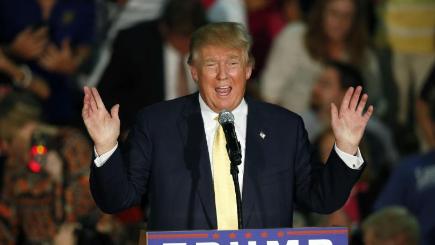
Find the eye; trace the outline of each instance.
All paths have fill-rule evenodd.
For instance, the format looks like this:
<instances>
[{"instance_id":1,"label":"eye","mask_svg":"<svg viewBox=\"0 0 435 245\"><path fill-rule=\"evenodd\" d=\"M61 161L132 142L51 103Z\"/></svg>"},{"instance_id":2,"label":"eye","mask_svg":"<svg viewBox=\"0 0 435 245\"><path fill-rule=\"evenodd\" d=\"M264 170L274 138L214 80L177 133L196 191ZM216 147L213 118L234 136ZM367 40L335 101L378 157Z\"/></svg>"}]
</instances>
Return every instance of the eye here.
<instances>
[{"instance_id":1,"label":"eye","mask_svg":"<svg viewBox=\"0 0 435 245\"><path fill-rule=\"evenodd\" d=\"M229 64L231 66L237 66L240 62L236 60L232 60L234 61L230 61Z\"/></svg>"}]
</instances>

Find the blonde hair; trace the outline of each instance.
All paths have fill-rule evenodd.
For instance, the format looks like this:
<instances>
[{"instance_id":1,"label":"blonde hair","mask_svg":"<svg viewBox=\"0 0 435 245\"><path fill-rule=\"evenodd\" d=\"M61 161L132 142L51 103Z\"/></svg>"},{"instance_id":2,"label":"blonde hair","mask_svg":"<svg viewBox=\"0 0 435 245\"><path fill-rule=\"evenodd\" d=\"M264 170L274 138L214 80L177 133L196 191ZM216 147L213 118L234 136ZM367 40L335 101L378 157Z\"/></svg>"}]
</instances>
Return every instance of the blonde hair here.
<instances>
[{"instance_id":1,"label":"blonde hair","mask_svg":"<svg viewBox=\"0 0 435 245\"><path fill-rule=\"evenodd\" d=\"M188 62L191 66L197 57L197 53L199 49L205 46L209 45L213 45L231 48L234 48L243 50L245 60L249 65L254 66L254 60L251 54L251 50L252 44L251 38L246 29L242 24L233 22L222 22L218 23L212 23L204 26L195 31L192 35L190 46L190 51L188 59Z\"/></svg>"}]
</instances>

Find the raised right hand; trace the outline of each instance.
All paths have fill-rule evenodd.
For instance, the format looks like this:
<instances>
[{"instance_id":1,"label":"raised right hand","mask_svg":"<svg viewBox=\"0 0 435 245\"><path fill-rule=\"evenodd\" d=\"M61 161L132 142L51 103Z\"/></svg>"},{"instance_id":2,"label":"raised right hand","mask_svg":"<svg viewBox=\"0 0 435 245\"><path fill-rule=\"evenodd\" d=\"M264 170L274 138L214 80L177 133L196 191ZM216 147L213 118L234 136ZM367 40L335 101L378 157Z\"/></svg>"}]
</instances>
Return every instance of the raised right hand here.
<instances>
[{"instance_id":1,"label":"raised right hand","mask_svg":"<svg viewBox=\"0 0 435 245\"><path fill-rule=\"evenodd\" d=\"M84 97L82 115L87 130L94 143L96 151L100 155L110 151L117 143L120 132L120 120L118 115L119 109L119 104L112 107L110 113L106 109L102 100L96 88L84 87Z\"/></svg>"}]
</instances>

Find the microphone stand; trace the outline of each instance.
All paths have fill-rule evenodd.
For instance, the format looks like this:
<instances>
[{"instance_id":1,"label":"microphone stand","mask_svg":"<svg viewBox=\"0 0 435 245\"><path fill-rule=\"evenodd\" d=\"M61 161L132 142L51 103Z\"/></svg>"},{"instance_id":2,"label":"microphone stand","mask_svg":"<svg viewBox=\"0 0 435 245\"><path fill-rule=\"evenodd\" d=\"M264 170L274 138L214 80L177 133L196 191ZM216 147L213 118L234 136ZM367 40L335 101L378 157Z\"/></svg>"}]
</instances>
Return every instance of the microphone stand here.
<instances>
[{"instance_id":1,"label":"microphone stand","mask_svg":"<svg viewBox=\"0 0 435 245\"><path fill-rule=\"evenodd\" d=\"M230 171L233 179L235 190L237 206L238 226L239 229L243 229L243 225L242 206L241 195L238 177L239 170L238 169L238 165L242 162L236 163L232 161L234 160L231 160L231 166Z\"/></svg>"}]
</instances>

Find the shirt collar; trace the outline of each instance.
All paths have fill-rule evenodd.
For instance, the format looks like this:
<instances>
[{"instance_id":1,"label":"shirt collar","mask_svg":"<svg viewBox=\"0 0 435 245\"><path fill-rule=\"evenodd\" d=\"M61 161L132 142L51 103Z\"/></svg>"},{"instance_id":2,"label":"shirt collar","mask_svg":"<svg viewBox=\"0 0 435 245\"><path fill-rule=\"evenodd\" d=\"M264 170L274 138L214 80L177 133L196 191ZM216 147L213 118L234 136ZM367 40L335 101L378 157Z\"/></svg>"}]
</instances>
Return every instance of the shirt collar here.
<instances>
[{"instance_id":1,"label":"shirt collar","mask_svg":"<svg viewBox=\"0 0 435 245\"><path fill-rule=\"evenodd\" d=\"M213 122L218 115L218 113L214 112L205 102L202 97L200 93L199 95L199 102L202 116L205 123L206 128L215 126L217 124ZM232 111L230 112L234 115L235 119L235 124L237 125L242 122L246 120L247 113L248 111L248 107L246 102L243 97L242 100L240 104Z\"/></svg>"}]
</instances>

